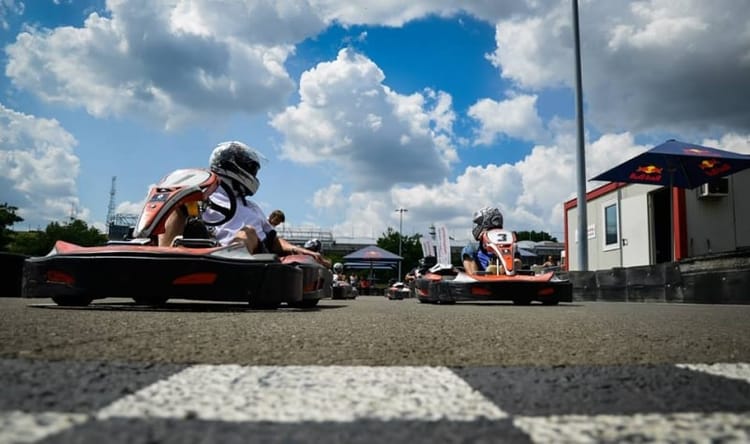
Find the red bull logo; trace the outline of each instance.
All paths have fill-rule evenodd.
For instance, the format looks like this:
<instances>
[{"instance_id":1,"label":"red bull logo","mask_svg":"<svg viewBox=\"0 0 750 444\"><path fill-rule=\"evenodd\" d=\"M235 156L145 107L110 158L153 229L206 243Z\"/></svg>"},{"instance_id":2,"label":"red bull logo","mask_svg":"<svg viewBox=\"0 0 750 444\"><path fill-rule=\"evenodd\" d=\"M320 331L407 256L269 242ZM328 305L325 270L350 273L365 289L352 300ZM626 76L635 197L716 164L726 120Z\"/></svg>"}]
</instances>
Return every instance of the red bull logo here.
<instances>
[{"instance_id":1,"label":"red bull logo","mask_svg":"<svg viewBox=\"0 0 750 444\"><path fill-rule=\"evenodd\" d=\"M711 154L712 153L710 150L697 148L687 148L682 151L685 153L691 155L703 155L707 156Z\"/></svg>"},{"instance_id":2,"label":"red bull logo","mask_svg":"<svg viewBox=\"0 0 750 444\"><path fill-rule=\"evenodd\" d=\"M629 176L630 180L652 182L660 182L662 178L662 174L663 168L658 167L655 165L646 165L644 166L639 166Z\"/></svg>"},{"instance_id":3,"label":"red bull logo","mask_svg":"<svg viewBox=\"0 0 750 444\"><path fill-rule=\"evenodd\" d=\"M709 159L704 159L699 162L698 166L707 176L712 177L725 174L731 170L731 165L714 158Z\"/></svg>"}]
</instances>

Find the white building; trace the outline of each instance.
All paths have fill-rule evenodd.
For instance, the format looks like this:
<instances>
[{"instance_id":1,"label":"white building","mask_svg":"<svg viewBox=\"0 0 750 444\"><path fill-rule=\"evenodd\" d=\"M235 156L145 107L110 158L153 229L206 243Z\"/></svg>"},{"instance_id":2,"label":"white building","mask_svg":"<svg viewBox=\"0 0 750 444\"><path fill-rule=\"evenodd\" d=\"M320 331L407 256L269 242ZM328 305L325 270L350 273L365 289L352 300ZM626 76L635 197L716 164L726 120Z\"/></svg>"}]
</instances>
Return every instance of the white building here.
<instances>
[{"instance_id":1,"label":"white building","mask_svg":"<svg viewBox=\"0 0 750 444\"><path fill-rule=\"evenodd\" d=\"M650 185L613 183L606 184L587 193L587 217L588 231L584 236L588 245L588 270L596 270L657 264L676 260L713 253L728 252L750 247L750 170L745 170L712 183L693 189L672 189L672 202L675 223L670 224L670 201L668 188ZM577 199L571 199L564 204L565 246L566 261L569 270L580 270L577 238L578 216Z\"/></svg>"}]
</instances>

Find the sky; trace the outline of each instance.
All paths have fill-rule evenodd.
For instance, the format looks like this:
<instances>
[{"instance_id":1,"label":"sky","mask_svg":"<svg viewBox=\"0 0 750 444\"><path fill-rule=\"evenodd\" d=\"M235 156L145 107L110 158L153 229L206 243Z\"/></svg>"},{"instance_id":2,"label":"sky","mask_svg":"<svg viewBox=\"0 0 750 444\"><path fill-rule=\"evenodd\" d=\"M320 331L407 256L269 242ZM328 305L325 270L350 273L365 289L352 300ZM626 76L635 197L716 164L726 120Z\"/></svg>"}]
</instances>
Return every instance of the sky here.
<instances>
[{"instance_id":1,"label":"sky","mask_svg":"<svg viewBox=\"0 0 750 444\"><path fill-rule=\"evenodd\" d=\"M563 241L563 204L577 195L574 39L571 0L379 0L0 0L0 201L16 207L23 220L14 230L37 229L75 217L105 231L112 190L117 213L138 214L149 187L176 168L207 167L210 151L220 142L239 139L263 153L265 160L259 173L260 187L253 199L268 213L278 208L287 213L284 228L321 228L340 238L377 238L389 228L426 236L431 225L445 225L453 239L469 239L472 212L491 204L504 213L506 229L545 231ZM750 11L745 0L579 0L585 139L585 165L588 190L604 185L589 178L670 138L750 154Z\"/></svg>"}]
</instances>

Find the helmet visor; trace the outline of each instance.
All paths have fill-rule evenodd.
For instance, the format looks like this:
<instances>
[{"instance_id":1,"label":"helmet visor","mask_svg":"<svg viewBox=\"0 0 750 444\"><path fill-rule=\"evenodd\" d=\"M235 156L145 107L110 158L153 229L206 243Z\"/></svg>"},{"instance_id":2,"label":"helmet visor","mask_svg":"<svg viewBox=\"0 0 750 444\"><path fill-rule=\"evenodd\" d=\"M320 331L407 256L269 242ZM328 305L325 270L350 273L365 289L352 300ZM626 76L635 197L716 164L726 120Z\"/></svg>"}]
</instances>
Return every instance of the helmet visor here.
<instances>
[{"instance_id":1,"label":"helmet visor","mask_svg":"<svg viewBox=\"0 0 750 444\"><path fill-rule=\"evenodd\" d=\"M260 168L260 164L252 159L246 158L240 158L236 160L239 167L244 171L252 175L252 176L256 176Z\"/></svg>"}]
</instances>

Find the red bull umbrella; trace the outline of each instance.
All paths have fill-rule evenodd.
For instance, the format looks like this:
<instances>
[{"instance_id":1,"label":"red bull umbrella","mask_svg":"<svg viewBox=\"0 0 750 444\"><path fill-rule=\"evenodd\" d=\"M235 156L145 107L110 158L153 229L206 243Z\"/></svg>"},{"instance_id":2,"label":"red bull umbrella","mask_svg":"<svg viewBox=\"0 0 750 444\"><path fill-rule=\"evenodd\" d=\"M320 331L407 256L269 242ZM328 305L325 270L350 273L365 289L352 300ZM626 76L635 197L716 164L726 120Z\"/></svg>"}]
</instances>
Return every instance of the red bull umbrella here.
<instances>
[{"instance_id":1,"label":"red bull umbrella","mask_svg":"<svg viewBox=\"0 0 750 444\"><path fill-rule=\"evenodd\" d=\"M750 167L750 155L736 153L709 147L672 140L669 140L591 179L592 180L672 186L680 188L694 188L710 181L733 174Z\"/></svg>"},{"instance_id":2,"label":"red bull umbrella","mask_svg":"<svg viewBox=\"0 0 750 444\"><path fill-rule=\"evenodd\" d=\"M657 185L669 187L670 211L670 223L674 225L674 219L671 188L675 187L691 189L713 180L728 176L745 169L750 168L750 155L741 154L679 141L671 139L591 179L594 180L627 183L635 183ZM672 258L675 259L674 227L671 231Z\"/></svg>"}]
</instances>

